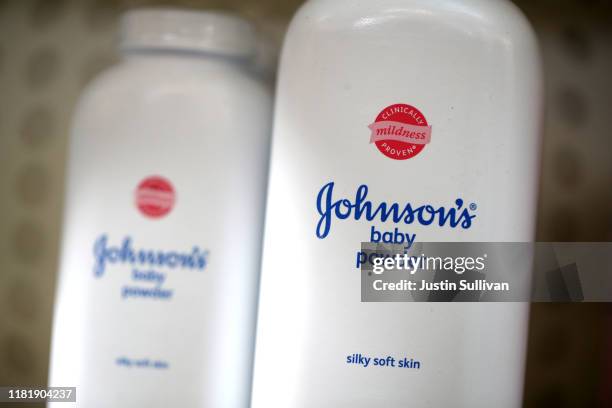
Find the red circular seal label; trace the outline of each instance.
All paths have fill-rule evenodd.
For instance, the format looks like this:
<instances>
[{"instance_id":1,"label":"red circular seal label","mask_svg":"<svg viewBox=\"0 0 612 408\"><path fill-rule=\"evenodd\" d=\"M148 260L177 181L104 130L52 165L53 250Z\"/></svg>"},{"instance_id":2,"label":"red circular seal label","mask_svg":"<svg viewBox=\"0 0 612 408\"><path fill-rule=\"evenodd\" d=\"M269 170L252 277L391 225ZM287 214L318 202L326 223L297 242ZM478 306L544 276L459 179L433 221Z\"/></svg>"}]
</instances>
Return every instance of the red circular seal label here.
<instances>
[{"instance_id":1,"label":"red circular seal label","mask_svg":"<svg viewBox=\"0 0 612 408\"><path fill-rule=\"evenodd\" d=\"M376 130L373 129L373 141L380 152L389 158L396 160L405 160L413 158L422 152L429 140L431 130L425 117L418 109L410 105L404 104L395 104L389 106L381 111L376 118L375 123L369 126L371 127L385 123L389 123L388 127L382 131L388 130L391 134L396 133L395 139L385 139L383 134L376 135ZM407 125L409 130L401 129L400 131L401 124ZM425 132L427 132L427 143L423 142ZM404 139L409 140L406 142L396 139ZM396 136L401 133L402 137ZM412 143L413 140L418 143ZM394 123L398 125L394 127Z\"/></svg>"},{"instance_id":2,"label":"red circular seal label","mask_svg":"<svg viewBox=\"0 0 612 408\"><path fill-rule=\"evenodd\" d=\"M168 214L172 209L175 203L175 192L171 183L164 178L157 176L152 176L144 179L137 187L135 194L135 202L137 207L143 215L152 218L160 218Z\"/></svg>"}]
</instances>

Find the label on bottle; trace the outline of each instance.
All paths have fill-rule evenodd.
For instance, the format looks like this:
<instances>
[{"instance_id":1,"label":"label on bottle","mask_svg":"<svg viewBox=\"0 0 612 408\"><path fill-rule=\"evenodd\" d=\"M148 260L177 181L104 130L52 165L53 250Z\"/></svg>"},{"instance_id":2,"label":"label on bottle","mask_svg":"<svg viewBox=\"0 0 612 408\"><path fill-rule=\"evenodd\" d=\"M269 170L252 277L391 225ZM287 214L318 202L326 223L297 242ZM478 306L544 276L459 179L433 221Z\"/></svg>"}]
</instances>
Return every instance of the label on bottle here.
<instances>
[{"instance_id":1,"label":"label on bottle","mask_svg":"<svg viewBox=\"0 0 612 408\"><path fill-rule=\"evenodd\" d=\"M383 109L376 118L375 122L369 125L371 131L370 142L376 145L377 149L387 157L396 160L405 160L413 158L422 152L427 144L431 142L432 125L430 126L422 113L416 108L410 105L404 104L394 104Z\"/></svg>"}]
</instances>

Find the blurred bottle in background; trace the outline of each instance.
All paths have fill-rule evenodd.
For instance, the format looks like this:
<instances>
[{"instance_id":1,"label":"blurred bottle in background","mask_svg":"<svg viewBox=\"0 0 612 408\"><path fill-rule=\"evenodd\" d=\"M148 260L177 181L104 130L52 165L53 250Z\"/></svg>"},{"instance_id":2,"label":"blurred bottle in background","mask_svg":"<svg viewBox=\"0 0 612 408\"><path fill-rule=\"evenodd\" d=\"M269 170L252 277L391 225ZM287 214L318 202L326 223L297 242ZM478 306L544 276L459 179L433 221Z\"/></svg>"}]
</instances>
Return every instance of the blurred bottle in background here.
<instances>
[{"instance_id":1,"label":"blurred bottle in background","mask_svg":"<svg viewBox=\"0 0 612 408\"><path fill-rule=\"evenodd\" d=\"M229 14L166 9L146 9L127 12L122 21L120 47L123 55L120 63L98 76L85 90L74 115L70 146L63 235L51 352L50 385L71 384L77 387L78 406L97 407L175 406L224 407L247 407L250 388L254 325L269 141L271 97L266 86L251 73L250 60L255 52L255 33L250 23Z\"/></svg>"}]
</instances>

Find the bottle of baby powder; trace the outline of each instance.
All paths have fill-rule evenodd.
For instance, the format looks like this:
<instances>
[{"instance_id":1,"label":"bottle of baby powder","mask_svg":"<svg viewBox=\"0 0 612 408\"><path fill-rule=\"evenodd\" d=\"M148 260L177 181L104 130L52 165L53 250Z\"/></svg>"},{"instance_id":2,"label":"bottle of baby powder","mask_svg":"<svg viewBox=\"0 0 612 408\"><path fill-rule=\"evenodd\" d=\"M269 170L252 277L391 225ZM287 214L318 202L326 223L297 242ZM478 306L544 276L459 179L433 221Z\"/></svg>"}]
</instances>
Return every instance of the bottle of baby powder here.
<instances>
[{"instance_id":1,"label":"bottle of baby powder","mask_svg":"<svg viewBox=\"0 0 612 408\"><path fill-rule=\"evenodd\" d=\"M51 386L76 386L78 407L245 407L249 404L258 277L267 171L272 95L249 72L248 63L255 49L253 27L241 18L226 14L168 9L141 9L124 14L121 24L121 60L87 87L76 108L71 135L61 259L54 319L50 380Z\"/></svg>"},{"instance_id":2,"label":"bottle of baby powder","mask_svg":"<svg viewBox=\"0 0 612 408\"><path fill-rule=\"evenodd\" d=\"M273 133L271 172L266 219L253 394L253 408L422 407L517 407L521 405L528 313L527 303L361 303L361 243L382 241L410 246L420 242L531 242L534 238L539 161L542 90L539 55L535 37L527 21L511 2L503 0L309 0L291 22L281 59Z\"/></svg>"}]
</instances>

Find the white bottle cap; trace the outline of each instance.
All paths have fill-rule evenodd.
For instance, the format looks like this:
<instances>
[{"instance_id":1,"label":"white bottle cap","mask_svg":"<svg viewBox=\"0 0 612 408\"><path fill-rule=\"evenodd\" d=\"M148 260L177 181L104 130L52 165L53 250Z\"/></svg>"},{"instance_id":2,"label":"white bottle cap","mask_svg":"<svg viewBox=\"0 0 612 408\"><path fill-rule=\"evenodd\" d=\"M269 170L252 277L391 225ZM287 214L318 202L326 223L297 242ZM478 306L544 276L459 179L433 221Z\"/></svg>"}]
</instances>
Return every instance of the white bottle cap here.
<instances>
[{"instance_id":1,"label":"white bottle cap","mask_svg":"<svg viewBox=\"0 0 612 408\"><path fill-rule=\"evenodd\" d=\"M128 11L122 16L121 23L120 48L124 50L145 49L176 49L190 51L200 51L238 57L249 57L255 53L256 45L256 35L253 26L247 21L237 16L228 13L195 11L179 9L153 8L145 8Z\"/></svg>"}]
</instances>

